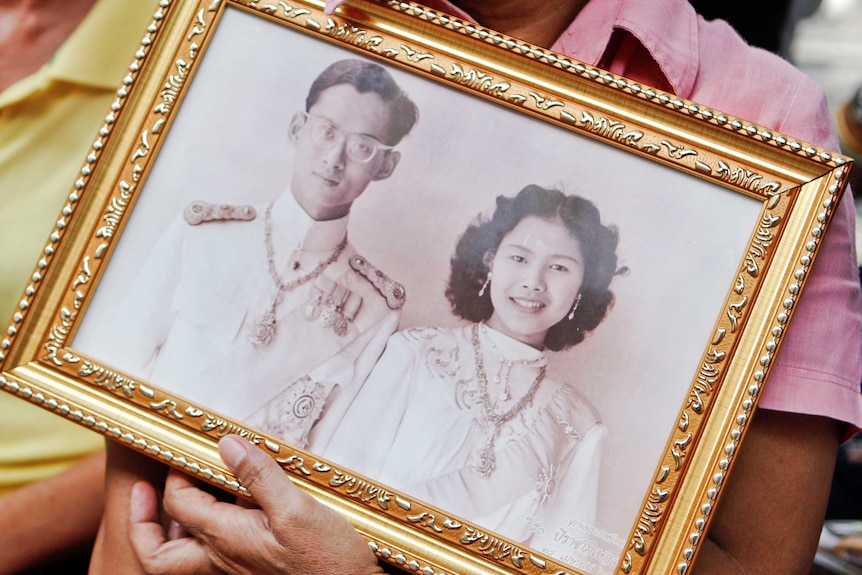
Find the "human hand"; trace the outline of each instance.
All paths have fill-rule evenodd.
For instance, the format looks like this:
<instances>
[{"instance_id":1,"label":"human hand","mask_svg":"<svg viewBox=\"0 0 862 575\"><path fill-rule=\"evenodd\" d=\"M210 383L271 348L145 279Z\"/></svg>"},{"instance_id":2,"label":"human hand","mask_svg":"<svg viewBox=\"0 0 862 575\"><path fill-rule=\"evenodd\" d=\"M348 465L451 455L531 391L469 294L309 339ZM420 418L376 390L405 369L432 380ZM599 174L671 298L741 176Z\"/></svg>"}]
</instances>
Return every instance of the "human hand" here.
<instances>
[{"instance_id":1,"label":"human hand","mask_svg":"<svg viewBox=\"0 0 862 575\"><path fill-rule=\"evenodd\" d=\"M192 479L177 471L171 471L165 484L164 505L166 513L190 536L172 539L159 522L157 494L151 484L142 481L134 486L131 499L130 537L134 551L147 575L177 575L211 573L238 575L306 575L312 573L322 575L348 573L359 575L379 574L383 572L367 545L345 519L297 488L273 459L251 444L237 436L226 436L219 443L220 456L261 507L253 509L221 501L195 486Z\"/></svg>"}]
</instances>

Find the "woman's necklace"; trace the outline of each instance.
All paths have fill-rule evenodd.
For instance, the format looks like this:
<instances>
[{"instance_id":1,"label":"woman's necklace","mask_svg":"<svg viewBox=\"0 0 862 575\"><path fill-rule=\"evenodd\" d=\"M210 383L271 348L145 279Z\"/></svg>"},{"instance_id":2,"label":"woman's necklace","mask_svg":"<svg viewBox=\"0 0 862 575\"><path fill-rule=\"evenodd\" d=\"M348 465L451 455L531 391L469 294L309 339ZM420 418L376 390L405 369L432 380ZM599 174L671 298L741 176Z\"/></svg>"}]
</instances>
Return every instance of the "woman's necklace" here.
<instances>
[{"instance_id":1,"label":"woman's necklace","mask_svg":"<svg viewBox=\"0 0 862 575\"><path fill-rule=\"evenodd\" d=\"M322 261L313 269L309 273L289 282L285 282L283 278L277 272L274 260L274 248L272 240L272 220L271 215L273 204L270 204L266 209L264 221L266 253L269 273L277 289L269 308L254 324L249 339L254 345L264 345L269 343L275 335L276 327L276 311L284 293L292 290L318 277L325 269L339 258L347 243L347 234L335 248L329 257Z\"/></svg>"},{"instance_id":2,"label":"woman's necklace","mask_svg":"<svg viewBox=\"0 0 862 575\"><path fill-rule=\"evenodd\" d=\"M477 379L479 386L481 403L487 420L493 425L493 430L479 454L478 459L472 467L478 473L484 477L490 476L496 468L495 444L503 425L512 419L526 408L533 401L535 394L545 377L546 369L545 365L540 366L537 376L526 393L513 407L501 414L496 413L492 406L488 390L488 381L479 340L479 324L473 324L471 328L471 340L474 352Z\"/></svg>"},{"instance_id":3,"label":"woman's necklace","mask_svg":"<svg viewBox=\"0 0 862 575\"><path fill-rule=\"evenodd\" d=\"M543 356L533 360L508 360L497 347L496 343L488 332L487 326L483 323L481 325L481 331L494 353L498 356L499 366L497 374L493 377L493 381L498 387L502 386L503 390L498 397L502 401L509 401L511 398L511 391L509 377L513 366L520 365L527 367L534 367L545 360Z\"/></svg>"}]
</instances>

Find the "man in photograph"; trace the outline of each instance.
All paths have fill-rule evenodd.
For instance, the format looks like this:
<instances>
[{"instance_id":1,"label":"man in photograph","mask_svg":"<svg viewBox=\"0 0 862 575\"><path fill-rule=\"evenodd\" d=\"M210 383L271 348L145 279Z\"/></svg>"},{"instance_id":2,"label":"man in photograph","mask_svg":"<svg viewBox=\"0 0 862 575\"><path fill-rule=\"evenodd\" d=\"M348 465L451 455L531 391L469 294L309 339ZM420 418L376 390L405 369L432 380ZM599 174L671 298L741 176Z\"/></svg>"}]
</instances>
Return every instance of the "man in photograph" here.
<instances>
[{"instance_id":1,"label":"man in photograph","mask_svg":"<svg viewBox=\"0 0 862 575\"><path fill-rule=\"evenodd\" d=\"M310 86L304 111L293 114L287 131L295 152L289 187L269 205L219 205L193 201L162 235L135 280L117 335L121 340L112 363L200 406L272 434L298 446L306 446L308 434L331 396L349 402L351 382L361 382L381 353L390 334L396 330L406 291L352 248L347 236L350 207L371 182L389 178L401 158L394 148L411 129L417 117L417 108L383 67L360 60L341 60L327 67Z\"/></svg>"}]
</instances>

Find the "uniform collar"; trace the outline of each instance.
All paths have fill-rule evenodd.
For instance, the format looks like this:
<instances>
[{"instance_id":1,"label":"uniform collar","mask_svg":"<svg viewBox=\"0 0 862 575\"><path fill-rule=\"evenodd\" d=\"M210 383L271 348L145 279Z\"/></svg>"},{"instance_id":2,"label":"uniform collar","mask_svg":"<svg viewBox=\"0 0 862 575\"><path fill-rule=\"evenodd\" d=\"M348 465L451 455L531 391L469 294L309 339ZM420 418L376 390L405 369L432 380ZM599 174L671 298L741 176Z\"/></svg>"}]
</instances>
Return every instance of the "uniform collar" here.
<instances>
[{"instance_id":1,"label":"uniform collar","mask_svg":"<svg viewBox=\"0 0 862 575\"><path fill-rule=\"evenodd\" d=\"M344 238L347 231L349 216L327 221L318 221L311 218L299 204L288 188L274 202L272 208L272 226L273 242L277 259L286 261L292 250L300 250L311 253L324 252L330 252L336 248ZM284 263L279 260L278 264Z\"/></svg>"},{"instance_id":2,"label":"uniform collar","mask_svg":"<svg viewBox=\"0 0 862 575\"><path fill-rule=\"evenodd\" d=\"M145 32L139 24L155 11L155 2L148 0L97 0L92 9L47 63L38 71L14 84L0 94L0 107L25 98L54 81L63 81L74 84L112 90L120 86L122 77L116 75L116 71L124 69L133 59L132 50L105 48L131 45L129 38L142 39Z\"/></svg>"}]
</instances>

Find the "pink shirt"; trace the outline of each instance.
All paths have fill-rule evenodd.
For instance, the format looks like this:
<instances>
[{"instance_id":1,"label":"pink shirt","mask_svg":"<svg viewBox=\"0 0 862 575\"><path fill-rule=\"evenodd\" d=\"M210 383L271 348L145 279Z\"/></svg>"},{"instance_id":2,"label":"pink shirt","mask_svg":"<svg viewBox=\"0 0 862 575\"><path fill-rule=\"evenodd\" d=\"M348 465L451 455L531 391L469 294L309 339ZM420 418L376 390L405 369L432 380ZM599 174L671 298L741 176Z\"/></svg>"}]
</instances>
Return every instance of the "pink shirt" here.
<instances>
[{"instance_id":1,"label":"pink shirt","mask_svg":"<svg viewBox=\"0 0 862 575\"><path fill-rule=\"evenodd\" d=\"M708 22L699 17L686 0L591 0L552 46L554 51L669 92L830 150L839 150L823 91L813 81L781 59L765 51L747 46L725 21ZM769 409L826 416L862 427L862 298L856 264L854 234L855 220L851 193L847 191L835 214L762 397L759 406ZM470 16L446 0L425 0L426 6L470 20ZM326 3L332 8L341 2L333 0Z\"/></svg>"}]
</instances>

